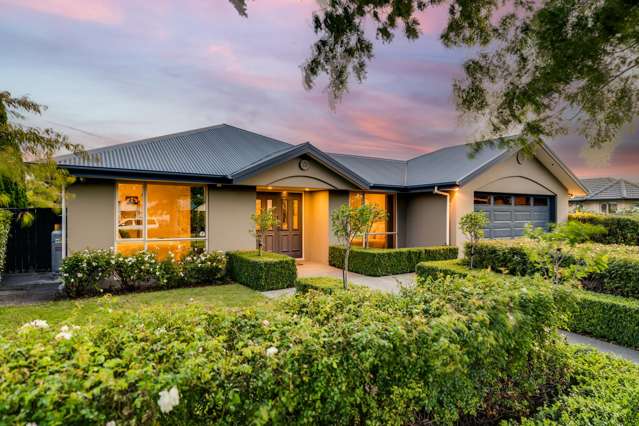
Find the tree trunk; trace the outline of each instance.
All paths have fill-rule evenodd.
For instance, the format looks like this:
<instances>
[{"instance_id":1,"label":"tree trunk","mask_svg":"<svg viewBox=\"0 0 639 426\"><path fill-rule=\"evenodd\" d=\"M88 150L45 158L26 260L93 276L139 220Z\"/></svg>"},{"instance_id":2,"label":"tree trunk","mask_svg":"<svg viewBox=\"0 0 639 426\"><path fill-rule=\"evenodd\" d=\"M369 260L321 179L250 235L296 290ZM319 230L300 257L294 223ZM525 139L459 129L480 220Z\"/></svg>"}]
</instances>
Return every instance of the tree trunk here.
<instances>
[{"instance_id":1,"label":"tree trunk","mask_svg":"<svg viewBox=\"0 0 639 426\"><path fill-rule=\"evenodd\" d=\"M346 249L344 261L343 278L343 284L344 290L348 290L348 267L349 261L350 247Z\"/></svg>"}]
</instances>

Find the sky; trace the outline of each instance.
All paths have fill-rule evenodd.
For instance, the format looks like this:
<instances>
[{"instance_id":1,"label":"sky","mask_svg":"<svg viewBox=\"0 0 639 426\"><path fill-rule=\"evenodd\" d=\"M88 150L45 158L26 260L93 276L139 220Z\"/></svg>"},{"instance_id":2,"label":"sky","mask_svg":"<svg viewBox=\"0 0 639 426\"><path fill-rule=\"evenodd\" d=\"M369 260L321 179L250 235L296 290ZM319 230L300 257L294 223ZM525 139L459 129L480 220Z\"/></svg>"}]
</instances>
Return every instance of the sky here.
<instances>
[{"instance_id":1,"label":"sky","mask_svg":"<svg viewBox=\"0 0 639 426\"><path fill-rule=\"evenodd\" d=\"M421 16L422 35L418 41L407 41L400 36L391 44L376 43L374 58L364 84L351 83L351 90L333 111L329 106L325 79L320 79L313 91L303 89L300 67L309 54L315 38L311 22L312 12L319 7L314 0L249 0L248 18L241 17L227 0L0 0L0 90L8 90L15 96L26 95L49 107L42 117L28 117L26 124L53 128L67 134L72 141L93 148L222 123L226 123L295 144L309 141L324 151L406 159L447 146L474 141L478 135L475 126L459 118L452 97L452 81L462 76L461 63L472 53L466 49L444 49L438 37L446 18L446 8L430 9ZM584 150L585 141L574 133L548 143L579 177L615 176L639 180L639 121L623 131L616 145L605 150Z\"/></svg>"}]
</instances>

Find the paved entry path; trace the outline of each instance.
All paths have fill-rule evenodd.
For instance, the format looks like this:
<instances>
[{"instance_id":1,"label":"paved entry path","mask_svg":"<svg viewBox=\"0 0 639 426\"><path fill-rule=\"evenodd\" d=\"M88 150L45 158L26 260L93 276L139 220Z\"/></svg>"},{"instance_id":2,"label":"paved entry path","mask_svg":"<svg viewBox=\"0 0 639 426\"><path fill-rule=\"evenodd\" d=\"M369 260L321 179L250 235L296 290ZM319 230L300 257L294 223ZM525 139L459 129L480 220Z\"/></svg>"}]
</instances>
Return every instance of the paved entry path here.
<instances>
[{"instance_id":1,"label":"paved entry path","mask_svg":"<svg viewBox=\"0 0 639 426\"><path fill-rule=\"evenodd\" d=\"M23 304L37 303L54 300L57 294L57 289L61 282L56 275L49 273L27 273L23 274L11 274L3 275L3 279L0 283L0 306Z\"/></svg>"},{"instance_id":2,"label":"paved entry path","mask_svg":"<svg viewBox=\"0 0 639 426\"><path fill-rule=\"evenodd\" d=\"M561 330L560 333L565 337L567 342L571 344L580 344L593 347L602 352L614 355L631 361L639 365L639 351L614 344L590 337L577 334Z\"/></svg>"},{"instance_id":3,"label":"paved entry path","mask_svg":"<svg viewBox=\"0 0 639 426\"><path fill-rule=\"evenodd\" d=\"M371 277L351 272L348 275L350 282L368 287L374 289L392 293L398 293L401 285L405 286L414 284L415 280L415 273L411 273L378 277ZM326 276L338 278L342 279L342 270L325 264L310 262L302 262L298 264L298 276L302 278L307 277Z\"/></svg>"}]
</instances>

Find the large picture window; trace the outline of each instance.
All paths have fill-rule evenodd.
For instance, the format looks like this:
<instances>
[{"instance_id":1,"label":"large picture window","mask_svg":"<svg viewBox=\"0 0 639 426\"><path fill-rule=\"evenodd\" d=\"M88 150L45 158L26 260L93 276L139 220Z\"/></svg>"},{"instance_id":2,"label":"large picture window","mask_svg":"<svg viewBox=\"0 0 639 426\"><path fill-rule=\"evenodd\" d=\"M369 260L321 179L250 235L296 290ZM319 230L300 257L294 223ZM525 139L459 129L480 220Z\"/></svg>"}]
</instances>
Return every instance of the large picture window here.
<instances>
[{"instance_id":1,"label":"large picture window","mask_svg":"<svg viewBox=\"0 0 639 426\"><path fill-rule=\"evenodd\" d=\"M351 207L358 207L364 204L369 204L374 205L386 213L386 218L374 222L369 232L361 238L356 238L352 244L372 248L390 248L394 247L394 238L396 233L394 229L394 194L377 193L351 192L349 199L349 203Z\"/></svg>"},{"instance_id":2,"label":"large picture window","mask_svg":"<svg viewBox=\"0 0 639 426\"><path fill-rule=\"evenodd\" d=\"M143 183L117 183L117 208L116 251L125 254L131 254L144 249L156 252L160 258L165 258L171 252L179 259L193 250L206 250L206 188L202 185L190 185Z\"/></svg>"}]
</instances>

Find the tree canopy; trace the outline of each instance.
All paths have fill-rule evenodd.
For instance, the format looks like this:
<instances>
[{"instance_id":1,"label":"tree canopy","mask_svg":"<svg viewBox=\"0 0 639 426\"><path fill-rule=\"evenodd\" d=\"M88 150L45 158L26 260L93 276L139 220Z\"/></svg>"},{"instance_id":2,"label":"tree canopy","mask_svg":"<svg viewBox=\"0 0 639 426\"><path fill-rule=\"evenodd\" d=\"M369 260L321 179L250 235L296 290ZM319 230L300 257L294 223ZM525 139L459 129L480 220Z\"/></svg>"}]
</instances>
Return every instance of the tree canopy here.
<instances>
[{"instance_id":1,"label":"tree canopy","mask_svg":"<svg viewBox=\"0 0 639 426\"><path fill-rule=\"evenodd\" d=\"M27 97L12 97L10 92L0 92L0 159L0 182L0 206L11 207L24 207L24 195L14 195L21 193L26 195L26 204L32 207L58 208L60 199L60 190L62 185L71 183L74 179L64 170L58 168L52 156L62 150L66 150L79 155L86 155L81 145L69 142L67 137L52 129L43 129L25 126L13 121L23 119L26 113L41 114L47 107L36 103ZM12 205L19 202L19 205Z\"/></svg>"},{"instance_id":2,"label":"tree canopy","mask_svg":"<svg viewBox=\"0 0 639 426\"><path fill-rule=\"evenodd\" d=\"M465 77L454 82L453 91L458 112L484 125L478 139L498 139L484 144L516 145L531 149L545 138L557 136L573 129L581 133L592 147L614 142L620 130L639 114L639 3L632 0L325 0L313 15L313 24L317 39L302 67L304 87L311 90L320 75L329 76L328 91L331 102L337 103L348 90L351 79L362 83L374 54L373 36L366 31L372 24L375 38L389 44L399 32L412 41L420 36L420 17L434 6L448 6L448 20L439 38L447 47L474 46L477 52L463 63ZM230 0L241 15L247 16L247 0ZM510 138L502 138L508 134L519 134Z\"/></svg>"}]
</instances>

